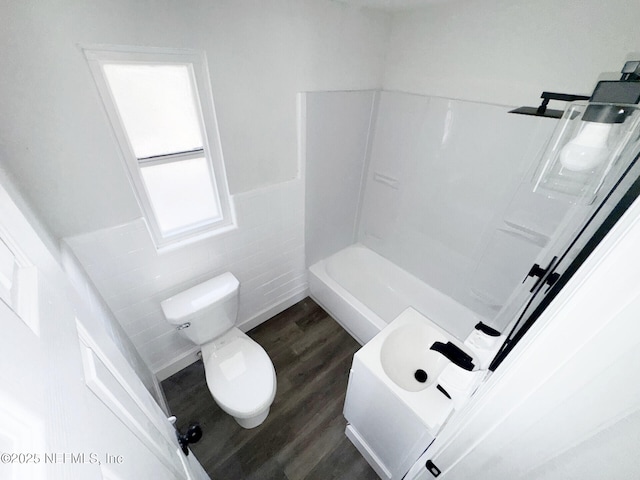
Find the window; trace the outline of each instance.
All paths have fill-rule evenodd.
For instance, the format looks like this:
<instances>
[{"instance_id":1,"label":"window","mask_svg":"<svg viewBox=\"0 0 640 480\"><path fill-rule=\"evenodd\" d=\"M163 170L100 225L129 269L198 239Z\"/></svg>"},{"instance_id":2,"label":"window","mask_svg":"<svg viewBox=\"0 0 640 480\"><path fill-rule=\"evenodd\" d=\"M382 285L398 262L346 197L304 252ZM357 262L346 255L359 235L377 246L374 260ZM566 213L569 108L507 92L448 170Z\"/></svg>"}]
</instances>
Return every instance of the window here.
<instances>
[{"instance_id":1,"label":"window","mask_svg":"<svg viewBox=\"0 0 640 480\"><path fill-rule=\"evenodd\" d=\"M86 48L84 51L117 138L139 203L158 248L181 241L227 230L235 226L222 158L206 62L203 53L180 50L166 50L96 49Z\"/></svg>"}]
</instances>

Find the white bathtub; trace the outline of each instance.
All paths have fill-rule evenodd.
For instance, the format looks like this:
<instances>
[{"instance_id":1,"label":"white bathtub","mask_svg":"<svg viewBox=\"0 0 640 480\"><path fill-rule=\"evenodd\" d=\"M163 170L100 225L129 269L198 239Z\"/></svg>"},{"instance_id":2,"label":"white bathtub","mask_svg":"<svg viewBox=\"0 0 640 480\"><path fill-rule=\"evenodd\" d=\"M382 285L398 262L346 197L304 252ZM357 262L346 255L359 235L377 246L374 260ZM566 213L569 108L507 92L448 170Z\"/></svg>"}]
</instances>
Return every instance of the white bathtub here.
<instances>
[{"instance_id":1,"label":"white bathtub","mask_svg":"<svg viewBox=\"0 0 640 480\"><path fill-rule=\"evenodd\" d=\"M363 345L408 307L412 307L460 340L464 340L482 318L470 310L397 266L391 262L360 244L354 244L315 264L310 267L309 284L311 297L329 313L357 340Z\"/></svg>"}]
</instances>

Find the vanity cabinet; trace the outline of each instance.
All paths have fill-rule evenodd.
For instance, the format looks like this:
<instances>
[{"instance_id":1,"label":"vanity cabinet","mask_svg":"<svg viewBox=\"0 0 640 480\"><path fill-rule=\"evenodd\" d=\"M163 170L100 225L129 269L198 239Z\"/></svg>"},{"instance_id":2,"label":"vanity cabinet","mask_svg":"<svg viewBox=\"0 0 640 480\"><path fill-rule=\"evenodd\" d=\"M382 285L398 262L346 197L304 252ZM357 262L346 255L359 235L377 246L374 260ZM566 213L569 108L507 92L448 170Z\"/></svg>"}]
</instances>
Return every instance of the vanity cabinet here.
<instances>
[{"instance_id":1,"label":"vanity cabinet","mask_svg":"<svg viewBox=\"0 0 640 480\"><path fill-rule=\"evenodd\" d=\"M344 409L344 415L348 422L345 434L382 479L401 479L417 459L426 449L434 439L428 428L416 413L399 397L389 388L379 376L369 368L358 353L356 353L350 374Z\"/></svg>"},{"instance_id":2,"label":"vanity cabinet","mask_svg":"<svg viewBox=\"0 0 640 480\"><path fill-rule=\"evenodd\" d=\"M446 342L450 341L462 348L462 344L410 306L357 352L354 357L345 400L344 415L348 422L346 433L348 437L382 479L401 479L432 442L437 434L453 413L453 401L449 394L437 388L442 374L450 362L439 353L433 352L430 347L435 341Z\"/></svg>"}]
</instances>

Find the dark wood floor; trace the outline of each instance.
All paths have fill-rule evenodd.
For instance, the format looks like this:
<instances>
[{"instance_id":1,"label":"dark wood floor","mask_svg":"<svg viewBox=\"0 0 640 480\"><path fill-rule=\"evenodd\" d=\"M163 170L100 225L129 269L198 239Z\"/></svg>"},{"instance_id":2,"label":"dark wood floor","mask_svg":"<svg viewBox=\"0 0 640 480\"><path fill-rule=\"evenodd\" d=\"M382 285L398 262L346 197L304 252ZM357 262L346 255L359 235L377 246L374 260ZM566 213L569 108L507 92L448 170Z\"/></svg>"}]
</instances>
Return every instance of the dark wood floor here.
<instances>
[{"instance_id":1,"label":"dark wood floor","mask_svg":"<svg viewBox=\"0 0 640 480\"><path fill-rule=\"evenodd\" d=\"M342 412L352 356L359 347L358 343L312 300L307 298L249 332L250 336L263 346L273 361L277 375L277 393L268 418L261 426L250 430L243 429L215 404L206 385L203 364L199 361L165 380L162 384L172 414L177 416L179 429L184 432L190 421L199 421L204 431L204 437L190 448L213 480L256 480L345 479L355 480L379 479L374 472L344 435L345 423Z\"/></svg>"}]
</instances>

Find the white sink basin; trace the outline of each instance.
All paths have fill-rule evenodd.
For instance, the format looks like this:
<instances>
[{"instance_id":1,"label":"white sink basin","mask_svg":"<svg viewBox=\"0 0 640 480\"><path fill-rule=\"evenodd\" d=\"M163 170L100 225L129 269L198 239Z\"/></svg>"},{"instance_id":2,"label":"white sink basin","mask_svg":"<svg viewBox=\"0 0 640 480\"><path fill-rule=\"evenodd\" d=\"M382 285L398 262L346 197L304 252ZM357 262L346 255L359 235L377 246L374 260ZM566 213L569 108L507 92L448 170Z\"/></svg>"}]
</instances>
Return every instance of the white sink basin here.
<instances>
[{"instance_id":1,"label":"white sink basin","mask_svg":"<svg viewBox=\"0 0 640 480\"><path fill-rule=\"evenodd\" d=\"M409 307L355 354L354 363L362 364L397 398L424 423L432 434L436 434L453 410L453 402L437 388L437 381L443 371L452 364L445 356L430 349L434 342L450 342L469 353L464 344L414 309ZM424 383L416 378L416 370L423 370L426 375Z\"/></svg>"},{"instance_id":2,"label":"white sink basin","mask_svg":"<svg viewBox=\"0 0 640 480\"><path fill-rule=\"evenodd\" d=\"M438 377L449 361L445 356L430 349L435 341L446 343L449 339L429 325L420 321L414 321L401 326L391 331L382 343L380 351L380 361L385 374L399 387L410 392L417 392L429 387Z\"/></svg>"},{"instance_id":3,"label":"white sink basin","mask_svg":"<svg viewBox=\"0 0 640 480\"><path fill-rule=\"evenodd\" d=\"M407 308L354 355L345 401L344 414L348 422L346 434L382 479L401 478L433 440L466 393L465 386L471 387L469 381L478 379L482 371L470 372L458 367L441 354L430 349L434 342L452 343L464 351L468 351L460 341L440 328L413 308ZM422 372L417 379L416 371Z\"/></svg>"}]
</instances>

